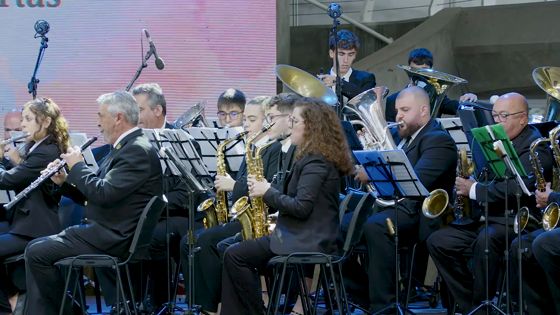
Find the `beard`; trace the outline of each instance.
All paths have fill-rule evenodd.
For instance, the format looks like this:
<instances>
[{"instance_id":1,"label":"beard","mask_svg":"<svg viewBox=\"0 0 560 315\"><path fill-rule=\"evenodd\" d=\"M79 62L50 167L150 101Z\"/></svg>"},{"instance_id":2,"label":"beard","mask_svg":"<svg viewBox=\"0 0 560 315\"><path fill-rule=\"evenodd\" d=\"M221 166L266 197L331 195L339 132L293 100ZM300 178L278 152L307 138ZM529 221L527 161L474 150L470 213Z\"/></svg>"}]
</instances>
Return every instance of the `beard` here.
<instances>
[{"instance_id":1,"label":"beard","mask_svg":"<svg viewBox=\"0 0 560 315\"><path fill-rule=\"evenodd\" d=\"M416 131L420 129L421 126L417 123L409 123L405 122L404 127L399 127L398 129L398 133L402 140L409 137L413 135Z\"/></svg>"}]
</instances>

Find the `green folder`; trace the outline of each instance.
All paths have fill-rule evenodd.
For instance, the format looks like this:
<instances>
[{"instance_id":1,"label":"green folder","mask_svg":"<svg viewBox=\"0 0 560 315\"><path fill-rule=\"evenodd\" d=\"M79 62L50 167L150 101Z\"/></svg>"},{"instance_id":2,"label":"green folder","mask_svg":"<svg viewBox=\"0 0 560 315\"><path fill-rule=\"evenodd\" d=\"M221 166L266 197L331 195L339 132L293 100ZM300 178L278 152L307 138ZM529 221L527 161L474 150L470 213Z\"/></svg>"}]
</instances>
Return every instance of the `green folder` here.
<instances>
[{"instance_id":1,"label":"green folder","mask_svg":"<svg viewBox=\"0 0 560 315\"><path fill-rule=\"evenodd\" d=\"M505 177L506 169L506 165L504 162L494 149L494 142L501 140L507 153L520 176L528 176L515 150L502 125L498 124L486 126L471 129L473 136L480 145L486 160L487 160L490 167L496 176L503 178Z\"/></svg>"}]
</instances>

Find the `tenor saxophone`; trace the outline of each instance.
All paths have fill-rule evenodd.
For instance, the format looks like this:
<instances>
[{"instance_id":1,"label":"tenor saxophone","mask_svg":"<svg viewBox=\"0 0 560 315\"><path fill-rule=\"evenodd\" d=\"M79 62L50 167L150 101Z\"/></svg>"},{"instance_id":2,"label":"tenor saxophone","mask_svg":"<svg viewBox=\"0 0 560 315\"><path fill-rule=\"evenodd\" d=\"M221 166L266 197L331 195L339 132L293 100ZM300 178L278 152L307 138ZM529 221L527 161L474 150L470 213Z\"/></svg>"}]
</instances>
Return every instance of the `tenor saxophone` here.
<instances>
[{"instance_id":1,"label":"tenor saxophone","mask_svg":"<svg viewBox=\"0 0 560 315\"><path fill-rule=\"evenodd\" d=\"M205 212L206 216L203 220L204 227L207 228L227 223L228 221L228 209L227 196L225 191L217 191L215 197L204 200L197 208L197 212ZM229 144L239 140L247 134L247 132L242 132L235 136L220 143L217 148L217 170L216 174L222 176L227 176L227 171L225 157L225 152Z\"/></svg>"}]
</instances>

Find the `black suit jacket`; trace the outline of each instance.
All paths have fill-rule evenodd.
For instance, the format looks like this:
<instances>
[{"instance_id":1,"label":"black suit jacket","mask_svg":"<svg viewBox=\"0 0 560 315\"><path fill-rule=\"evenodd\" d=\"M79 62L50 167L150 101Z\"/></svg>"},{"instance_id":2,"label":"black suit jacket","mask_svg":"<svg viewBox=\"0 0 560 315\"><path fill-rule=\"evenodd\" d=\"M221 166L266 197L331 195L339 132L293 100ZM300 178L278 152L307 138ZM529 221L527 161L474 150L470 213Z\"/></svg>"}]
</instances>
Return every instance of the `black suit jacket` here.
<instances>
[{"instance_id":1,"label":"black suit jacket","mask_svg":"<svg viewBox=\"0 0 560 315\"><path fill-rule=\"evenodd\" d=\"M386 100L385 111L385 118L387 122L395 122L397 112L395 108L396 99L400 91L388 96ZM459 102L456 100L451 100L446 95L442 102L441 107L439 118L441 114L454 115L454 117L457 113L457 110L459 106Z\"/></svg>"},{"instance_id":2,"label":"black suit jacket","mask_svg":"<svg viewBox=\"0 0 560 315\"><path fill-rule=\"evenodd\" d=\"M273 252L280 255L301 251L312 251L328 253L334 253L337 249L336 241L339 233L339 223L338 214L340 179L338 171L332 163L326 161L322 155L307 155L296 161L291 172L286 179L282 192L272 187L264 194L264 200L268 206L280 210L276 226L270 238L270 247Z\"/></svg>"},{"instance_id":3,"label":"black suit jacket","mask_svg":"<svg viewBox=\"0 0 560 315\"><path fill-rule=\"evenodd\" d=\"M341 91L342 91L342 95L350 99L367 90L376 87L376 82L375 75L369 72L352 69L352 72L349 78L349 81L342 80Z\"/></svg>"},{"instance_id":4,"label":"black suit jacket","mask_svg":"<svg viewBox=\"0 0 560 315\"><path fill-rule=\"evenodd\" d=\"M78 163L72 167L63 188L74 200L78 199L87 200L86 210L87 224L65 230L69 237L76 237L109 254L122 257L126 255L141 212L153 196L162 196L162 172L157 152L152 146L141 130L135 130L121 140L119 144L110 152L96 174L82 162Z\"/></svg>"},{"instance_id":5,"label":"black suit jacket","mask_svg":"<svg viewBox=\"0 0 560 315\"><path fill-rule=\"evenodd\" d=\"M489 222L505 223L505 218L504 218L506 182L502 180L496 179L494 174L490 170L489 175L490 183L486 185L479 182L476 186L476 200L480 202L484 201L486 197L486 193L488 194L489 208ZM527 126L516 138L512 139L512 143L528 176L522 178L525 184L530 191L534 191L536 182L530 160L529 148L532 142L541 136L538 130L532 126ZM539 159L544 170L550 172L553 164L553 158L550 152L546 146L540 145L537 149ZM516 198L515 193L518 186L514 180L509 180L507 185L508 195L508 205L510 209L516 208ZM537 217L540 217L540 212L536 210L534 196L530 197L522 193L521 200L521 206L528 206ZM511 224L515 213L511 213L509 223ZM482 153L480 150L473 153L478 154ZM482 212L482 205L478 210Z\"/></svg>"},{"instance_id":6,"label":"black suit jacket","mask_svg":"<svg viewBox=\"0 0 560 315\"><path fill-rule=\"evenodd\" d=\"M456 168L457 164L457 149L453 139L437 120L431 119L424 127L411 143L407 147L405 152L418 177L424 186L430 191L439 188L446 190L450 197L452 194L455 181ZM416 214L420 215L419 235L420 240L424 240L434 230L438 228L440 224L439 220L426 219L420 212L422 203L424 198L417 199L406 199L399 204L399 210L404 211L410 214ZM401 141L395 129L392 129L393 135L397 144Z\"/></svg>"},{"instance_id":7,"label":"black suit jacket","mask_svg":"<svg viewBox=\"0 0 560 315\"><path fill-rule=\"evenodd\" d=\"M263 169L264 167L263 174L267 182L271 182L276 172L277 168L278 161L280 154L281 150L281 146L280 142L276 142L265 148L262 153ZM247 167L245 157L241 163L239 170L236 176L236 182L233 189L232 194L232 203L234 203L240 198L244 196L248 196L247 175Z\"/></svg>"},{"instance_id":8,"label":"black suit jacket","mask_svg":"<svg viewBox=\"0 0 560 315\"><path fill-rule=\"evenodd\" d=\"M59 233L61 228L58 216L58 204L60 200L60 194L51 180L46 180L13 208L7 216L10 222L10 233L16 234L32 238ZM33 151L28 154L20 164L8 170L4 170L4 165L0 164L0 189L13 190L17 193L24 189L40 176L40 172L46 168L48 164L58 158L61 153L55 141L49 137L37 146Z\"/></svg>"}]
</instances>

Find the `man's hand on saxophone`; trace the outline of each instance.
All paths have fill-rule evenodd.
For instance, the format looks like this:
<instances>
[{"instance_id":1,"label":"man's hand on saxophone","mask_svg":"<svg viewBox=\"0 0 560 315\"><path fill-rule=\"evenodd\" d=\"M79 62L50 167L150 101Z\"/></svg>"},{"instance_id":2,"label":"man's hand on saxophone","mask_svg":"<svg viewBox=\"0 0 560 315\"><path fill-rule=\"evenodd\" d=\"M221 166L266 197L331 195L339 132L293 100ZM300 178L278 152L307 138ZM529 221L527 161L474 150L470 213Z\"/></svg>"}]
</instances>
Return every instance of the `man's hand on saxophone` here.
<instances>
[{"instance_id":1,"label":"man's hand on saxophone","mask_svg":"<svg viewBox=\"0 0 560 315\"><path fill-rule=\"evenodd\" d=\"M271 184L267 182L267 181L263 179L262 181L257 181L256 176L252 175L248 175L248 179L249 197L262 197L271 186Z\"/></svg>"},{"instance_id":2,"label":"man's hand on saxophone","mask_svg":"<svg viewBox=\"0 0 560 315\"><path fill-rule=\"evenodd\" d=\"M467 196L468 198L471 187L475 182L471 179L467 179L460 177L456 177L455 186L456 184L456 192L458 195Z\"/></svg>"},{"instance_id":3,"label":"man's hand on saxophone","mask_svg":"<svg viewBox=\"0 0 560 315\"><path fill-rule=\"evenodd\" d=\"M226 172L226 175L216 175L216 177L214 183L216 190L219 191L228 192L233 191L236 181L228 174Z\"/></svg>"},{"instance_id":4,"label":"man's hand on saxophone","mask_svg":"<svg viewBox=\"0 0 560 315\"><path fill-rule=\"evenodd\" d=\"M546 189L543 191L535 190L536 203L538 208L543 208L547 206L549 202L548 201L549 196L552 191L550 182L546 182Z\"/></svg>"}]
</instances>

